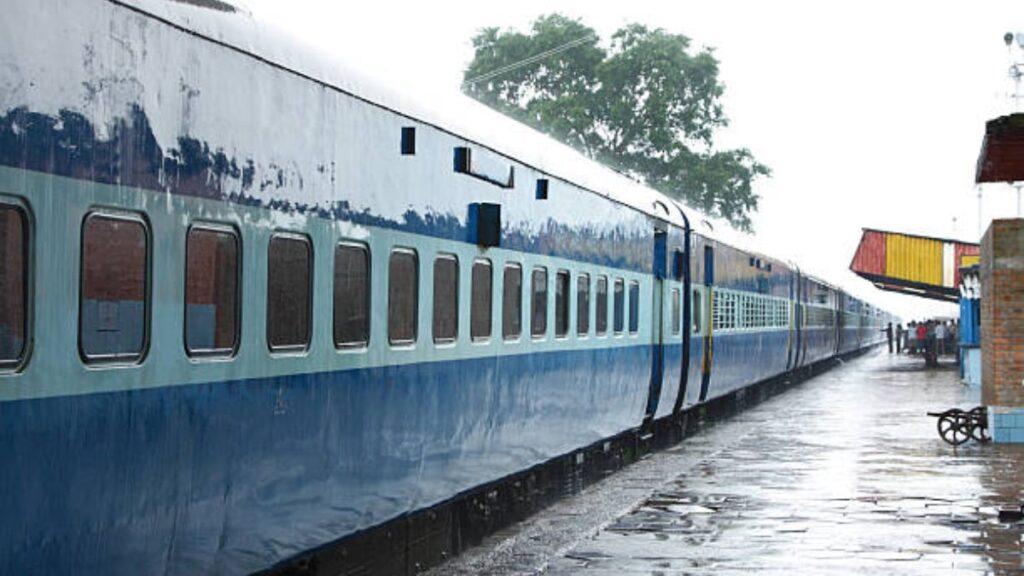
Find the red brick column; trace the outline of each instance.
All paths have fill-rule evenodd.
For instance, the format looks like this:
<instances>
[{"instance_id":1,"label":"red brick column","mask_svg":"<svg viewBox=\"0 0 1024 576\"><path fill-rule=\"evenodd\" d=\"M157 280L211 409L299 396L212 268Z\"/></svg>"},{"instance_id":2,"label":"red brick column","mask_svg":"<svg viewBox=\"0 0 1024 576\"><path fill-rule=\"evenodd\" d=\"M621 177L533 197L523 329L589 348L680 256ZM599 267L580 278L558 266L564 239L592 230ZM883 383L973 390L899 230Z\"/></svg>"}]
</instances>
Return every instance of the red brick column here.
<instances>
[{"instance_id":1,"label":"red brick column","mask_svg":"<svg viewBox=\"0 0 1024 576\"><path fill-rule=\"evenodd\" d=\"M992 222L981 242L981 338L982 360L982 402L990 408L993 418L990 422L997 441L1024 442L1024 405L1024 219L1000 219Z\"/></svg>"}]
</instances>

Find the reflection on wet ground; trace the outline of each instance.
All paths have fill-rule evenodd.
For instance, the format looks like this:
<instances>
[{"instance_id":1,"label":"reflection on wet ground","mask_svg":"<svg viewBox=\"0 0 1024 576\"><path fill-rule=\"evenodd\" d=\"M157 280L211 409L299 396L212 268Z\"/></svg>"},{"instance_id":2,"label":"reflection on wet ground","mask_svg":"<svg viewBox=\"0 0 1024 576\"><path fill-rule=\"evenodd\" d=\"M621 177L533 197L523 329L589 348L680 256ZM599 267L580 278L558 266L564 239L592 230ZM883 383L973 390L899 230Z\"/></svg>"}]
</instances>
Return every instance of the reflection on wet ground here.
<instances>
[{"instance_id":1,"label":"reflection on wet ground","mask_svg":"<svg viewBox=\"0 0 1024 576\"><path fill-rule=\"evenodd\" d=\"M998 510L1021 507L1024 472L1024 446L969 444L956 449L943 443L926 411L976 405L951 366L925 372L922 361L876 351L852 361L686 440L675 448L650 457L488 541L482 547L438 569L444 574L583 574L587 576L629 574L732 574L751 572L787 574L849 574L1016 573L1024 570L1021 553L1024 524L999 521Z\"/></svg>"}]
</instances>

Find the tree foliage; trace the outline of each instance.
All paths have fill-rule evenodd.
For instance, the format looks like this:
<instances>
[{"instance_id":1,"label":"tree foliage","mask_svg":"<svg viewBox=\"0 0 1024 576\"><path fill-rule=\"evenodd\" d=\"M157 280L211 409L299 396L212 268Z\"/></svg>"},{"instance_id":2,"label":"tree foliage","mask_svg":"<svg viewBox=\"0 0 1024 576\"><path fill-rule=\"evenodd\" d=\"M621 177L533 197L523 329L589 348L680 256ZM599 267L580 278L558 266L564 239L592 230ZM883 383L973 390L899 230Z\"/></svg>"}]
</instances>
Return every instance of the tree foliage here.
<instances>
[{"instance_id":1,"label":"tree foliage","mask_svg":"<svg viewBox=\"0 0 1024 576\"><path fill-rule=\"evenodd\" d=\"M594 30L581 22L555 13L537 18L527 33L486 27L473 38L475 57L464 73L464 91L472 97L670 195L727 220L741 229L750 230L750 214L757 210L758 196L752 191L752 181L771 172L746 149L714 150L714 135L728 123L720 101L724 88L718 78L718 62L711 49L692 50L690 38L637 24L628 25L615 32L604 45Z\"/></svg>"}]
</instances>

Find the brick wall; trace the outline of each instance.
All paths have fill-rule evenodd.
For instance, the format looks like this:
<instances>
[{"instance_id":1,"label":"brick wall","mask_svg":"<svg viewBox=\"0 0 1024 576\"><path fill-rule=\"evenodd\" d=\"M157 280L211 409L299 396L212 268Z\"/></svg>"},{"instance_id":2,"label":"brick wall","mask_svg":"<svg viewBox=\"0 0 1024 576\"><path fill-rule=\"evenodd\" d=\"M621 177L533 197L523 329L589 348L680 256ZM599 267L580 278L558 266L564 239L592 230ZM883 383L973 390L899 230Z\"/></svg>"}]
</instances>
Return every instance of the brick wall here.
<instances>
[{"instance_id":1,"label":"brick wall","mask_svg":"<svg viewBox=\"0 0 1024 576\"><path fill-rule=\"evenodd\" d=\"M982 359L982 403L995 407L1024 407L1024 302L1024 219L1003 219L993 221L983 238L981 246L981 337Z\"/></svg>"}]
</instances>

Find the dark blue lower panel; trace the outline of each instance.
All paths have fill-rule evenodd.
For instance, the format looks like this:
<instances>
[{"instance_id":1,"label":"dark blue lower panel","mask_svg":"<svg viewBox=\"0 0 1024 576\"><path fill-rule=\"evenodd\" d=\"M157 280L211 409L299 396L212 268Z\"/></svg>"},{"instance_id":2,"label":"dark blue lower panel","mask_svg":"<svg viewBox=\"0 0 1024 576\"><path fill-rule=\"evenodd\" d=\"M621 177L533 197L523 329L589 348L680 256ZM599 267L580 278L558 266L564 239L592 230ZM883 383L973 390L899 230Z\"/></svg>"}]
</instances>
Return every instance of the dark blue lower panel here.
<instances>
[{"instance_id":1,"label":"dark blue lower panel","mask_svg":"<svg viewBox=\"0 0 1024 576\"><path fill-rule=\"evenodd\" d=\"M174 387L4 403L0 404L0 511L0 574L158 574L244 573L454 495L641 424L650 372L651 347L640 347L540 354Z\"/></svg>"}]
</instances>

